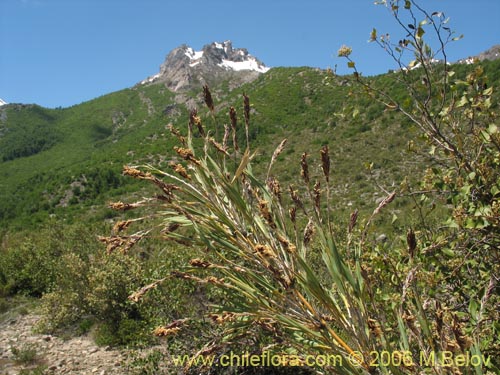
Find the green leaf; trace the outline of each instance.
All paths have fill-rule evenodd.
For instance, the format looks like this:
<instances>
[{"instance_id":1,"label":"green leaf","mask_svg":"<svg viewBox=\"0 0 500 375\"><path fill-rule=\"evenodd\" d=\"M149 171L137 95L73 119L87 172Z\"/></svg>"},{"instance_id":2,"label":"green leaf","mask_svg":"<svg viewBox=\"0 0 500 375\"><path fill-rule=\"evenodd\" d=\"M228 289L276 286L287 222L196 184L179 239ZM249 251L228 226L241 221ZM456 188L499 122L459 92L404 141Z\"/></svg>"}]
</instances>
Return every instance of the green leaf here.
<instances>
[{"instance_id":1,"label":"green leaf","mask_svg":"<svg viewBox=\"0 0 500 375\"><path fill-rule=\"evenodd\" d=\"M490 135L487 131L483 130L481 130L481 134L486 142L489 142L491 139Z\"/></svg>"},{"instance_id":2,"label":"green leaf","mask_svg":"<svg viewBox=\"0 0 500 375\"><path fill-rule=\"evenodd\" d=\"M499 186L495 185L493 185L490 191L493 197L495 197L500 193L500 189Z\"/></svg>"},{"instance_id":3,"label":"green leaf","mask_svg":"<svg viewBox=\"0 0 500 375\"><path fill-rule=\"evenodd\" d=\"M457 107L461 107L467 104L468 104L468 98L464 95L457 104Z\"/></svg>"},{"instance_id":4,"label":"green leaf","mask_svg":"<svg viewBox=\"0 0 500 375\"><path fill-rule=\"evenodd\" d=\"M375 28L373 28L371 33L370 36L370 41L375 41L377 38L377 32Z\"/></svg>"},{"instance_id":5,"label":"green leaf","mask_svg":"<svg viewBox=\"0 0 500 375\"><path fill-rule=\"evenodd\" d=\"M355 62L351 61L349 61L347 65L348 65L349 68L354 68L355 66Z\"/></svg>"},{"instance_id":6,"label":"green leaf","mask_svg":"<svg viewBox=\"0 0 500 375\"><path fill-rule=\"evenodd\" d=\"M442 253L451 258L456 256L454 255L456 255L454 251L448 248L443 248Z\"/></svg>"},{"instance_id":7,"label":"green leaf","mask_svg":"<svg viewBox=\"0 0 500 375\"><path fill-rule=\"evenodd\" d=\"M419 26L417 30L417 38L423 38L421 37L425 34L425 30L421 27Z\"/></svg>"},{"instance_id":8,"label":"green leaf","mask_svg":"<svg viewBox=\"0 0 500 375\"><path fill-rule=\"evenodd\" d=\"M477 302L473 299L471 299L469 305L469 312L474 319L475 320L477 320L477 315L479 306Z\"/></svg>"},{"instance_id":9,"label":"green leaf","mask_svg":"<svg viewBox=\"0 0 500 375\"><path fill-rule=\"evenodd\" d=\"M484 90L483 91L483 95L488 96L492 95L493 91L493 89L494 88L490 87Z\"/></svg>"},{"instance_id":10,"label":"green leaf","mask_svg":"<svg viewBox=\"0 0 500 375\"><path fill-rule=\"evenodd\" d=\"M406 9L410 9L411 7L411 1L409 0L405 0L405 3L404 8Z\"/></svg>"}]
</instances>

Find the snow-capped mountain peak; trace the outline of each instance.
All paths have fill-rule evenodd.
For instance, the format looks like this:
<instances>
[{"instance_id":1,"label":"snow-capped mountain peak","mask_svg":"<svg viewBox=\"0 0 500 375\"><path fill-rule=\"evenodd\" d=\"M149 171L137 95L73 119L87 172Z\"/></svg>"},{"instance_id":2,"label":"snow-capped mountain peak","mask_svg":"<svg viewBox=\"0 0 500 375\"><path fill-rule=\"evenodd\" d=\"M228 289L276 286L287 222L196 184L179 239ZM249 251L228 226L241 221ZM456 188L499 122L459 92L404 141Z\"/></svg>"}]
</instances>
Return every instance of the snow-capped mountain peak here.
<instances>
[{"instance_id":1,"label":"snow-capped mountain peak","mask_svg":"<svg viewBox=\"0 0 500 375\"><path fill-rule=\"evenodd\" d=\"M167 56L164 62L160 67L160 72L144 80L139 84L148 84L154 82L162 82L173 91L177 91L193 84L209 82L218 79L231 78L235 84L251 81L261 74L267 72L270 68L265 66L262 62L255 57L249 54L247 50L243 48L233 48L231 41L228 40L223 42L214 42L203 47L199 52L187 45L181 45L170 52Z\"/></svg>"},{"instance_id":2,"label":"snow-capped mountain peak","mask_svg":"<svg viewBox=\"0 0 500 375\"><path fill-rule=\"evenodd\" d=\"M0 98L0 106L2 106L8 104L8 103L4 101L4 100Z\"/></svg>"}]
</instances>

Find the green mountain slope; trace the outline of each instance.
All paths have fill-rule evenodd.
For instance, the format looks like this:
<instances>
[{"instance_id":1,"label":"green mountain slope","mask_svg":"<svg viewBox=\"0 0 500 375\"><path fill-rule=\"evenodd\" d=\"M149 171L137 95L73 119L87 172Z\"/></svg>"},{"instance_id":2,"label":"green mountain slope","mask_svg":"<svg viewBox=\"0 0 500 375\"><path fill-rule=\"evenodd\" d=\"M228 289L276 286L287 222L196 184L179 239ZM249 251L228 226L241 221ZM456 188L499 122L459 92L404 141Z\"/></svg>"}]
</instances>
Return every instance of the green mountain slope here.
<instances>
[{"instance_id":1,"label":"green mountain slope","mask_svg":"<svg viewBox=\"0 0 500 375\"><path fill-rule=\"evenodd\" d=\"M165 126L170 123L185 130L190 109L196 106L200 112L206 111L201 92L174 95L159 83L122 90L66 109L48 109L33 105L6 105L0 111L0 224L20 227L44 221L50 215L70 220L92 208L92 217L99 219L108 214L104 203L112 197L131 194L139 188L134 182L121 176L123 164L156 163L165 166L172 155L172 147L175 143ZM250 131L251 142L258 150L257 165L268 158L283 138L288 138L288 146L273 170L286 183L295 183L300 153L317 151L322 144L329 144L332 153L338 207L346 211L353 207L371 209L381 193L374 182L369 181L370 176L389 189L400 182L407 173L416 177L423 167L405 155L405 144L416 136L408 122L394 112L385 112L383 107L366 96L344 77L333 76L331 72L305 68L274 68L251 83L230 91L228 82L212 88L219 124L228 123L227 113L230 105L235 106L242 120L242 92L249 94L253 109ZM373 78L379 86L388 88L399 97L405 94L394 83L393 72ZM483 63L494 86L498 80L499 60ZM461 65L455 68L462 75L471 66ZM244 142L244 128L240 126L240 140ZM370 173L365 166L374 163Z\"/></svg>"}]
</instances>

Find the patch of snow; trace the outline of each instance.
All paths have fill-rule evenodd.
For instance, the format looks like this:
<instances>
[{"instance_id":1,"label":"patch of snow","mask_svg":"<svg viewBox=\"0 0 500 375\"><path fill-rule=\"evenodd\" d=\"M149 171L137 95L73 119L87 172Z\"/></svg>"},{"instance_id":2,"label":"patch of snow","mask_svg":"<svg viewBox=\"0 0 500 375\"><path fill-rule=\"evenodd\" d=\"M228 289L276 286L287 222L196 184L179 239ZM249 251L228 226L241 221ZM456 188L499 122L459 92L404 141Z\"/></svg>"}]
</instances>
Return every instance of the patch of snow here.
<instances>
[{"instance_id":1,"label":"patch of snow","mask_svg":"<svg viewBox=\"0 0 500 375\"><path fill-rule=\"evenodd\" d=\"M160 73L154 75L149 77L139 83L142 85L153 82L158 78L160 77Z\"/></svg>"},{"instance_id":2,"label":"patch of snow","mask_svg":"<svg viewBox=\"0 0 500 375\"><path fill-rule=\"evenodd\" d=\"M465 64L469 65L474 63L475 59L473 57L468 57L470 58L466 58L464 61Z\"/></svg>"},{"instance_id":3,"label":"patch of snow","mask_svg":"<svg viewBox=\"0 0 500 375\"><path fill-rule=\"evenodd\" d=\"M201 59L201 58L203 55L203 51L195 51L190 47L188 47L185 53L186 56L191 60L196 60Z\"/></svg>"},{"instance_id":4,"label":"patch of snow","mask_svg":"<svg viewBox=\"0 0 500 375\"><path fill-rule=\"evenodd\" d=\"M245 61L237 62L223 59L221 63L217 65L226 69L231 69L236 71L247 70L251 70L263 73L267 72L270 68L264 66L260 64L253 58L249 58L249 59Z\"/></svg>"},{"instance_id":5,"label":"patch of snow","mask_svg":"<svg viewBox=\"0 0 500 375\"><path fill-rule=\"evenodd\" d=\"M2 106L7 104L9 104L0 98L0 106Z\"/></svg>"},{"instance_id":6,"label":"patch of snow","mask_svg":"<svg viewBox=\"0 0 500 375\"><path fill-rule=\"evenodd\" d=\"M213 43L215 44L216 48L220 49L224 49L224 48L223 44L217 42Z\"/></svg>"}]
</instances>

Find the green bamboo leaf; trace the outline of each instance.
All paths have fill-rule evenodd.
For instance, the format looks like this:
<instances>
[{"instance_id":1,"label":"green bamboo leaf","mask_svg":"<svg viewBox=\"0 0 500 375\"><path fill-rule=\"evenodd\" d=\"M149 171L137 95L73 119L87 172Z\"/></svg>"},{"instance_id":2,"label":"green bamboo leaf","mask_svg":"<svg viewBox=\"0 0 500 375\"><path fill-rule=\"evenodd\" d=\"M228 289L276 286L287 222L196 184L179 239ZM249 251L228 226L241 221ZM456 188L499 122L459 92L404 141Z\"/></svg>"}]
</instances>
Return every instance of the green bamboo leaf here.
<instances>
[{"instance_id":1,"label":"green bamboo leaf","mask_svg":"<svg viewBox=\"0 0 500 375\"><path fill-rule=\"evenodd\" d=\"M402 349L408 351L409 349L409 345L407 333L405 325L402 318L399 313L394 313L397 317L398 321L398 327L400 336L402 340Z\"/></svg>"}]
</instances>

